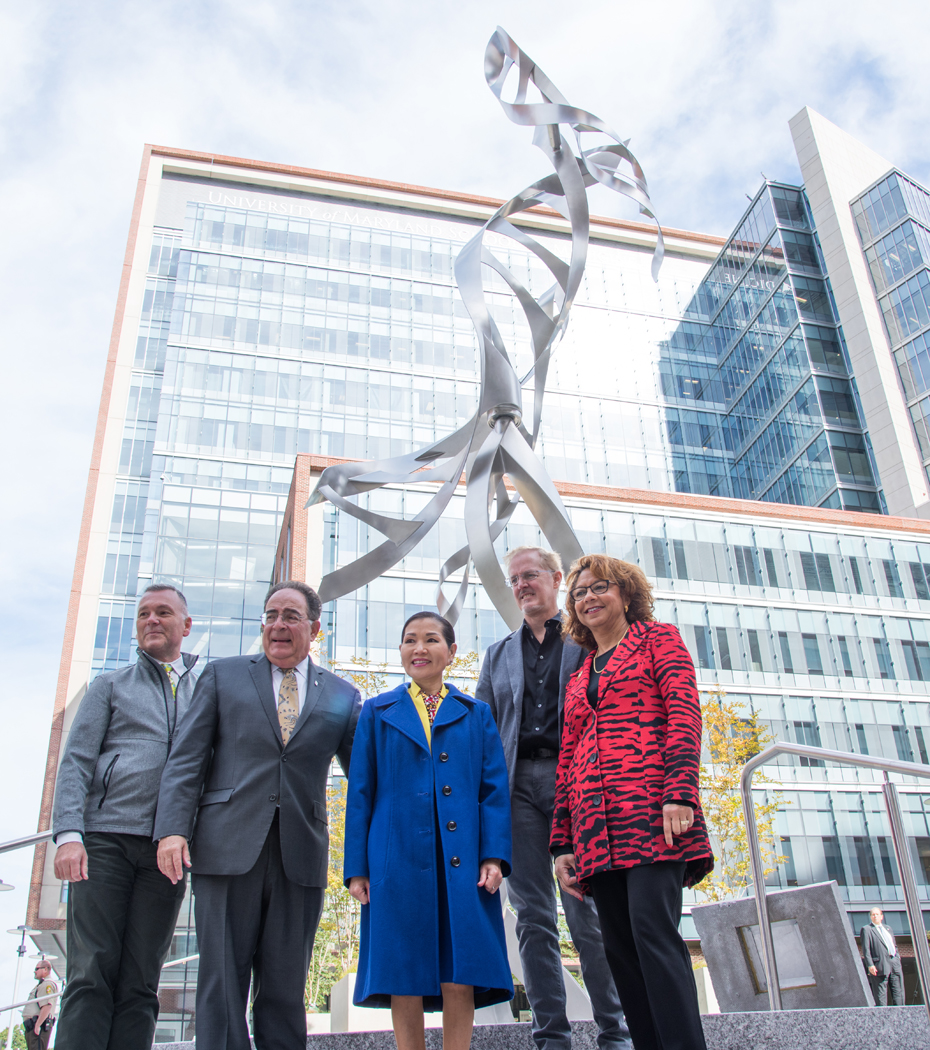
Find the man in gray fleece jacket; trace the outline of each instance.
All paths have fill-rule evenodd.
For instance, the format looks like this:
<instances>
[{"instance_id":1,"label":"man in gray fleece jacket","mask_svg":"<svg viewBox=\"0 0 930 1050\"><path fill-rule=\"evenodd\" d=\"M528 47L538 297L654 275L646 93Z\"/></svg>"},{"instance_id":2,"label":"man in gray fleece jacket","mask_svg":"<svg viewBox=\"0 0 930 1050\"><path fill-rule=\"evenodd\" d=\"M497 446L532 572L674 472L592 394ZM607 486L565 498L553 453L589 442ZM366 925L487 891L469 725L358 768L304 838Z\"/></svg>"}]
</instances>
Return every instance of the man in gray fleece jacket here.
<instances>
[{"instance_id":1,"label":"man in gray fleece jacket","mask_svg":"<svg viewBox=\"0 0 930 1050\"><path fill-rule=\"evenodd\" d=\"M151 1050L158 1010L157 990L161 967L167 956L185 889L184 880L174 885L158 870L152 834L160 780L179 723L189 705L195 682L197 657L181 653L181 642L191 631L185 596L171 586L154 584L141 595L137 612L138 661L131 666L100 674L89 686L72 724L58 772L53 819L56 877L71 883L67 911L67 987L62 999L56 1043L59 1050Z\"/></svg>"}]
</instances>

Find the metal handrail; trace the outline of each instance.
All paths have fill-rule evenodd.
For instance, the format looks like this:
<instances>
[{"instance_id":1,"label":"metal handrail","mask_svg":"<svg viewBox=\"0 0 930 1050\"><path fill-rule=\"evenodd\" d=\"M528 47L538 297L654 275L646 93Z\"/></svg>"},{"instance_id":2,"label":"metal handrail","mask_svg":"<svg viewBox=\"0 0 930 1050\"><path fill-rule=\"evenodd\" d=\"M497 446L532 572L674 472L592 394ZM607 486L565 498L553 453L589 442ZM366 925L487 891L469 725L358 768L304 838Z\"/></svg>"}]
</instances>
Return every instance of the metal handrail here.
<instances>
[{"instance_id":1,"label":"metal handrail","mask_svg":"<svg viewBox=\"0 0 930 1050\"><path fill-rule=\"evenodd\" d=\"M41 1002L47 1006L46 1000L51 1000L63 995L63 991L57 991L57 992L30 998L22 1002L16 1003L0 1008L0 1015L8 1011L24 1007L30 1003L36 1003Z\"/></svg>"},{"instance_id":2,"label":"metal handrail","mask_svg":"<svg viewBox=\"0 0 930 1050\"><path fill-rule=\"evenodd\" d=\"M53 835L53 831L47 831L16 839L0 844L0 854L12 851L41 843L51 839Z\"/></svg>"},{"instance_id":3,"label":"metal handrail","mask_svg":"<svg viewBox=\"0 0 930 1050\"><path fill-rule=\"evenodd\" d=\"M896 787L888 778L888 772L930 779L930 766L785 742L775 742L747 762L741 772L740 787L749 848L770 1010L782 1010L782 1005L766 891L764 869L751 794L751 780L755 770L781 754L785 754L875 769L885 774L882 789L891 828L893 846L901 880L905 903L925 1004L930 1018L930 952Z\"/></svg>"},{"instance_id":4,"label":"metal handrail","mask_svg":"<svg viewBox=\"0 0 930 1050\"><path fill-rule=\"evenodd\" d=\"M162 969L179 966L199 959L199 953L192 955L163 963Z\"/></svg>"}]
</instances>

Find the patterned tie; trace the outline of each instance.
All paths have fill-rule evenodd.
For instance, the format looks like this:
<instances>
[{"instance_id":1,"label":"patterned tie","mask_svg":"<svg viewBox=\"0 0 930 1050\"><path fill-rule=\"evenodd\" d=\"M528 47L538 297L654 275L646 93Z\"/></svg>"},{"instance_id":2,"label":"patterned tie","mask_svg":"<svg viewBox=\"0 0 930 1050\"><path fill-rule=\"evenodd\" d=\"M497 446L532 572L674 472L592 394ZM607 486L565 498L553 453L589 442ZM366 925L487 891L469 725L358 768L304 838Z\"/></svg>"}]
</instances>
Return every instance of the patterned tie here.
<instances>
[{"instance_id":1,"label":"patterned tie","mask_svg":"<svg viewBox=\"0 0 930 1050\"><path fill-rule=\"evenodd\" d=\"M177 684L174 677L175 673L173 666L168 663L162 665L163 666L167 674L173 697L176 697Z\"/></svg>"},{"instance_id":2,"label":"patterned tie","mask_svg":"<svg viewBox=\"0 0 930 1050\"><path fill-rule=\"evenodd\" d=\"M278 695L278 718L284 744L286 745L297 721L298 713L298 695L296 675L295 670L293 668L285 670Z\"/></svg>"},{"instance_id":3,"label":"patterned tie","mask_svg":"<svg viewBox=\"0 0 930 1050\"><path fill-rule=\"evenodd\" d=\"M428 717L429 722L432 727L436 713L442 699L441 695L429 695L421 692L421 698L424 704Z\"/></svg>"}]
</instances>

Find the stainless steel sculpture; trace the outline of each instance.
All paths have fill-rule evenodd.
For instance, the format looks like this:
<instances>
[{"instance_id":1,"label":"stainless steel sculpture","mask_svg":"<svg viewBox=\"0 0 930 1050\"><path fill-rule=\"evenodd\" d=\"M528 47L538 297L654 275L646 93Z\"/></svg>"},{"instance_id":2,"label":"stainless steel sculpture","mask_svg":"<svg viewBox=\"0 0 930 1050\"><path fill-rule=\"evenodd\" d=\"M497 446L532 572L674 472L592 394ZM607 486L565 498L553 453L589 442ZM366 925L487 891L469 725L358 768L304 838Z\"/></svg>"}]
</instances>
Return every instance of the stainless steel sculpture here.
<instances>
[{"instance_id":1,"label":"stainless steel sculpture","mask_svg":"<svg viewBox=\"0 0 930 1050\"><path fill-rule=\"evenodd\" d=\"M554 171L507 201L460 251L455 262L456 284L477 332L481 354L481 380L477 412L464 427L430 446L396 458L327 467L306 506L325 500L382 533L387 540L357 560L325 576L319 592L323 602L345 595L374 580L410 552L434 526L448 504L464 472L466 480L465 520L467 544L447 558L440 570L436 606L454 623L466 598L471 563L502 617L513 630L523 621L492 546L523 498L552 548L560 552L566 566L582 552L561 499L534 451L539 435L546 378L550 358L564 331L586 264L590 220L586 188L598 183L637 202L642 214L655 219L642 169L623 141L594 114L571 106L538 66L498 26L485 53L485 80L513 123L535 127L533 143L545 153ZM494 271L505 281L522 307L531 333L533 367L519 379L485 296L482 266ZM400 519L361 508L351 498L385 484L438 482L439 488L415 520ZM535 299L485 243L488 232L508 237L530 251L550 272L555 283ZM571 249L568 263L511 221L512 216L538 205L549 205L571 223ZM522 417L522 387L533 378L533 429L528 429ZM455 598L450 602L442 591L446 579L465 568ZM514 103L502 99L505 81L515 67L519 78ZM665 249L659 224L652 268L656 280ZM584 150L582 135L599 134L600 143ZM526 102L530 84L538 90L542 102ZM517 492L511 497L503 480L507 476ZM630 172L619 169L625 161Z\"/></svg>"}]
</instances>

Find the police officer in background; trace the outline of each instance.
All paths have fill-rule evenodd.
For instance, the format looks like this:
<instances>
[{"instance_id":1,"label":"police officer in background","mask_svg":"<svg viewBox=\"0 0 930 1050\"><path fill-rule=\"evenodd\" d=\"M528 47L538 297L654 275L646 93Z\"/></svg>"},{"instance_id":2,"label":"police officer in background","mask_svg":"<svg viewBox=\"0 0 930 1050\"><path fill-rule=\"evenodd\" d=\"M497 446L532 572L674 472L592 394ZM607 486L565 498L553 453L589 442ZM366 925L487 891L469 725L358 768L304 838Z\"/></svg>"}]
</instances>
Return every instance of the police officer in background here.
<instances>
[{"instance_id":1,"label":"police officer in background","mask_svg":"<svg viewBox=\"0 0 930 1050\"><path fill-rule=\"evenodd\" d=\"M47 959L40 959L35 966L36 985L29 994L29 1001L23 1009L23 1026L28 1050L47 1050L57 1011L57 983L51 979L51 965Z\"/></svg>"}]
</instances>

